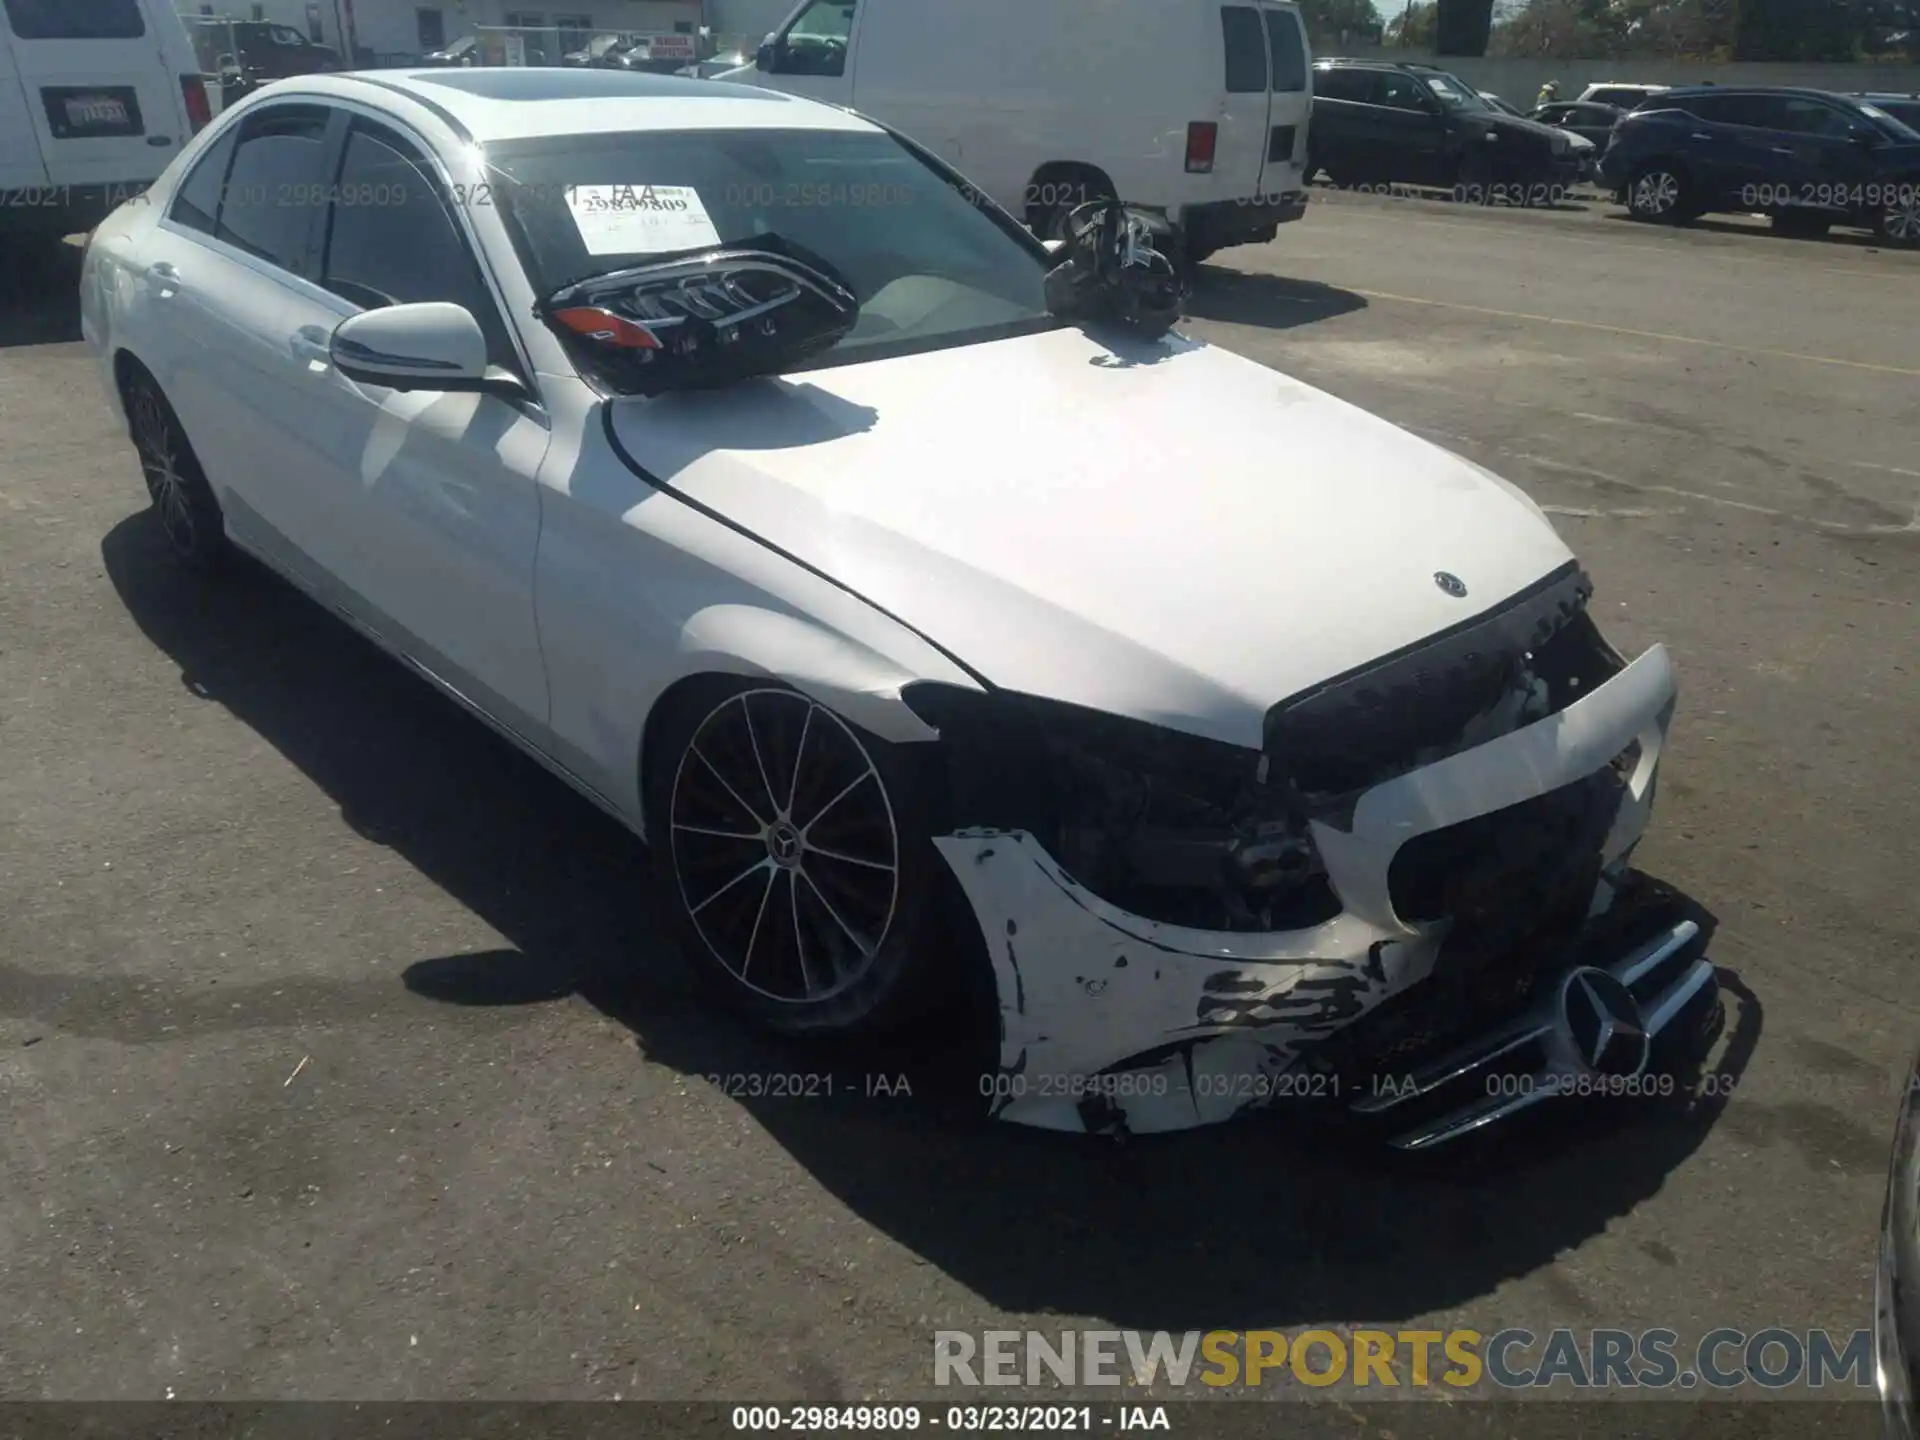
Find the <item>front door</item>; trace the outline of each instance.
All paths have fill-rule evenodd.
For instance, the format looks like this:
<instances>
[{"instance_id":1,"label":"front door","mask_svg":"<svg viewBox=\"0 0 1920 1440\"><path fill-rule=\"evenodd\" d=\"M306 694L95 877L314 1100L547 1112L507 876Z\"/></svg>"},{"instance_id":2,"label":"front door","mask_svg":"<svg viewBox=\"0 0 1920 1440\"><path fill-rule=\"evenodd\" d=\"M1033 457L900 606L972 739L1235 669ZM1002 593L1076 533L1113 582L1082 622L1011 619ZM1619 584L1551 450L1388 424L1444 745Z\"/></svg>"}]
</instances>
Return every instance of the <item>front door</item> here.
<instances>
[{"instance_id":1,"label":"front door","mask_svg":"<svg viewBox=\"0 0 1920 1440\"><path fill-rule=\"evenodd\" d=\"M777 34L768 66L756 69L755 82L769 88L833 104L850 105L853 95L853 52L857 0L807 0Z\"/></svg>"},{"instance_id":2,"label":"front door","mask_svg":"<svg viewBox=\"0 0 1920 1440\"><path fill-rule=\"evenodd\" d=\"M161 37L145 17L140 0L3 0L17 77L33 135L53 186L152 181L191 136L179 74L171 73ZM0 98L0 112L12 103Z\"/></svg>"},{"instance_id":3,"label":"front door","mask_svg":"<svg viewBox=\"0 0 1920 1440\"><path fill-rule=\"evenodd\" d=\"M541 511L535 476L549 444L549 430L526 407L495 395L396 390L343 378L328 361L327 341L340 320L367 309L402 303L451 302L467 307L487 334L493 362L527 378L478 261L419 153L407 139L370 121L356 119L346 134L330 189L341 197L324 220L317 294L299 303L287 339L302 361L304 404L286 423L298 433L288 450L298 463L283 483L310 486L296 540L317 566L343 583L362 617L392 644L496 717L537 739L548 721L547 687L534 620L532 582Z\"/></svg>"}]
</instances>

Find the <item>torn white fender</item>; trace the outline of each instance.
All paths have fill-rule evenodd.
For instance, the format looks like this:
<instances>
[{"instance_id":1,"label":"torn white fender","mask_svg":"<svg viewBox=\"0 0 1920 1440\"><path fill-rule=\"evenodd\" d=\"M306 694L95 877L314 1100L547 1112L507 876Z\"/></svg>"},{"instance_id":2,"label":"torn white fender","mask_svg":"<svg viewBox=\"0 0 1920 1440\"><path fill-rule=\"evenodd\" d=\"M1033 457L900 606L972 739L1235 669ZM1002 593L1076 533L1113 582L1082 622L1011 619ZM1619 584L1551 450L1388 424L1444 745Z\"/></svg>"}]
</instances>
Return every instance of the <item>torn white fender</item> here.
<instances>
[{"instance_id":1,"label":"torn white fender","mask_svg":"<svg viewBox=\"0 0 1920 1440\"><path fill-rule=\"evenodd\" d=\"M1533 725L1387 781L1360 796L1345 827L1315 821L1314 834L1345 913L1311 929L1267 934L1202 931L1151 921L1118 909L1080 886L1028 832L967 830L934 840L970 900L993 964L1001 1024L1000 1073L993 1085L993 1113L1009 1121L1050 1129L1156 1132L1212 1123L1289 1093L1277 1082L1305 1048L1430 974L1446 925L1409 926L1392 911L1387 874L1395 852L1407 841L1567 785L1606 766L1637 740L1641 752L1603 856L1611 865L1629 853L1646 826L1676 688L1665 648L1654 647L1587 697Z\"/></svg>"}]
</instances>

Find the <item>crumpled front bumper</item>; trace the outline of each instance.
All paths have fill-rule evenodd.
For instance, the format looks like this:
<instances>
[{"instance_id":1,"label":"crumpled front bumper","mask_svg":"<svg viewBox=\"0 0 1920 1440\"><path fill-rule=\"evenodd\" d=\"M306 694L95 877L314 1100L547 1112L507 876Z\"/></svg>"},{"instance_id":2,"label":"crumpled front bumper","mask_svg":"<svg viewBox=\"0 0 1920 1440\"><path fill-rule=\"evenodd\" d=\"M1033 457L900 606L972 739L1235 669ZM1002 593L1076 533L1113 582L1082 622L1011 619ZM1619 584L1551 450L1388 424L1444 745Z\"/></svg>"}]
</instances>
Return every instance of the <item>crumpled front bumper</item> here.
<instances>
[{"instance_id":1,"label":"crumpled front bumper","mask_svg":"<svg viewBox=\"0 0 1920 1440\"><path fill-rule=\"evenodd\" d=\"M1055 1130L1148 1133L1200 1126L1285 1098L1317 1099L1313 1081L1294 1064L1310 1047L1430 976L1449 924L1409 924L1394 912L1388 872L1396 852L1408 841L1576 783L1608 766L1637 742L1640 749L1602 852L1605 875L1615 875L1646 828L1677 689L1668 653L1657 645L1580 700L1543 720L1363 791L1341 824L1313 821L1314 837L1344 912L1308 930L1263 934L1202 931L1155 922L1122 911L1086 891L1026 832L973 829L935 839L971 903L993 965L1001 1028L999 1072L990 1085L994 1114L1009 1121ZM1602 878L1594 913L1609 905L1613 881Z\"/></svg>"}]
</instances>

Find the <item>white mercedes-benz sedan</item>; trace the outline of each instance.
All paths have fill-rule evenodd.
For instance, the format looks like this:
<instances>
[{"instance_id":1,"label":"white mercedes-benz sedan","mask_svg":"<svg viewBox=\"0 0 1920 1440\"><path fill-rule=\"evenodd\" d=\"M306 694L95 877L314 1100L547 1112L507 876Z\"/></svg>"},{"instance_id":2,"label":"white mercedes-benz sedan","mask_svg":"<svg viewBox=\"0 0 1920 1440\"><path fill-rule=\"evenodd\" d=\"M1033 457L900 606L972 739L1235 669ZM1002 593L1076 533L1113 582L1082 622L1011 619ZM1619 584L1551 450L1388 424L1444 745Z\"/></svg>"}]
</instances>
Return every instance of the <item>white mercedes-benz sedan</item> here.
<instances>
[{"instance_id":1,"label":"white mercedes-benz sedan","mask_svg":"<svg viewBox=\"0 0 1920 1440\"><path fill-rule=\"evenodd\" d=\"M478 70L307 76L262 89L204 130L151 190L93 232L82 271L84 333L140 459L158 523L182 563L209 572L240 550L329 607L650 842L666 906L689 954L749 1017L786 1033L850 1034L939 1019L970 966L998 995L999 1061L980 1089L1001 1118L1054 1129L1138 1133L1202 1124L1278 1100L1331 1100L1408 1148L1440 1144L1560 1093L1660 1093L1719 1018L1714 972L1682 901L1632 871L1676 695L1665 649L1623 659L1588 616L1589 581L1540 510L1510 484L1345 402L1177 331L1148 339L1056 302L1059 256L909 140L849 112L756 89L601 71Z\"/></svg>"}]
</instances>

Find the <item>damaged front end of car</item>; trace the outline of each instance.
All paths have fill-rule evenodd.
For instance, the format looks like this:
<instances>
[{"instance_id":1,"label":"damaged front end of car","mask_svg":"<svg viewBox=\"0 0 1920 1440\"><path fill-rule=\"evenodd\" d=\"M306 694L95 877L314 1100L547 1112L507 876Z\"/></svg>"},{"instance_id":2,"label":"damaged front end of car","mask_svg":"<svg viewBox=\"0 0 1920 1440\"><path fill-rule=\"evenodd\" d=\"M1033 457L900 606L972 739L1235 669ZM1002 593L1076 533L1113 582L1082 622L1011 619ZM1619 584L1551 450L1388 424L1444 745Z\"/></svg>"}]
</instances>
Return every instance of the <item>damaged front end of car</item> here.
<instances>
[{"instance_id":1,"label":"damaged front end of car","mask_svg":"<svg viewBox=\"0 0 1920 1440\"><path fill-rule=\"evenodd\" d=\"M1387 1126L1391 1142L1414 1150L1445 1143L1552 1096L1642 1076L1718 1002L1698 928L1660 894L1634 882L1628 860L1646 826L1676 691L1671 663L1660 646L1627 664L1592 624L1586 575L1571 564L1480 617L1272 706L1259 751L1029 696L911 685L904 700L938 732L948 817L935 842L968 897L993 964L1000 1014L999 1072L988 1088L1001 1119L1053 1129L1140 1133L1187 1128L1281 1101L1330 1102Z\"/></svg>"}]
</instances>

